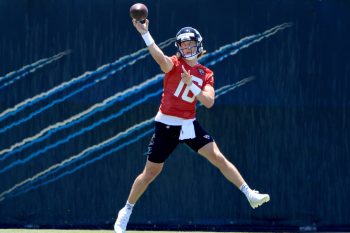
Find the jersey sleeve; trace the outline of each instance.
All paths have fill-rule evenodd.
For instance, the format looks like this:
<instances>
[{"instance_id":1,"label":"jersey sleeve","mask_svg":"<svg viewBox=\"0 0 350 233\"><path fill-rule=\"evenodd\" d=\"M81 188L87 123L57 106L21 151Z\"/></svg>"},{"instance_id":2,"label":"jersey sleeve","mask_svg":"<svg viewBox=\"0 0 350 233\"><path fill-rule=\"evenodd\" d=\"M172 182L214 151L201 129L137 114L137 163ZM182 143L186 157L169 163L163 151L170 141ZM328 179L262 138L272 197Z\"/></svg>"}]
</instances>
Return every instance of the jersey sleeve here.
<instances>
[{"instance_id":1,"label":"jersey sleeve","mask_svg":"<svg viewBox=\"0 0 350 233\"><path fill-rule=\"evenodd\" d=\"M170 73L174 71L179 64L179 60L177 56L175 55L174 55L171 57L169 58L171 59L173 63L173 67L172 68L168 73Z\"/></svg>"},{"instance_id":2,"label":"jersey sleeve","mask_svg":"<svg viewBox=\"0 0 350 233\"><path fill-rule=\"evenodd\" d=\"M207 85L209 85L213 87L214 87L214 79L213 72L211 71L209 71L206 76L205 82L204 83L203 88Z\"/></svg>"}]
</instances>

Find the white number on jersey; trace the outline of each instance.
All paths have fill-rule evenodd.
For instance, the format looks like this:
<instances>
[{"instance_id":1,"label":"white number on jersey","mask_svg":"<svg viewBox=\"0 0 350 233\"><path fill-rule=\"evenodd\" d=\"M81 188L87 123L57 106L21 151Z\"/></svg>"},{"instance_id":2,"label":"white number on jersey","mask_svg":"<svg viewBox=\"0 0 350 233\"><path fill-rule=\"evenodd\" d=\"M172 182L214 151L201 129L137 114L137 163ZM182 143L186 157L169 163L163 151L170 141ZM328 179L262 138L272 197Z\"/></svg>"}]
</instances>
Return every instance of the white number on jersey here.
<instances>
[{"instance_id":1,"label":"white number on jersey","mask_svg":"<svg viewBox=\"0 0 350 233\"><path fill-rule=\"evenodd\" d=\"M183 100L188 102L191 103L194 101L195 97L194 94L191 98L188 96L190 89L187 84L185 88L185 89L181 97L182 99ZM181 92L185 84L182 80L181 80L174 94L177 97L179 97L179 95ZM192 75L192 82L196 82L199 86L202 86L203 82L203 80L197 77Z\"/></svg>"}]
</instances>

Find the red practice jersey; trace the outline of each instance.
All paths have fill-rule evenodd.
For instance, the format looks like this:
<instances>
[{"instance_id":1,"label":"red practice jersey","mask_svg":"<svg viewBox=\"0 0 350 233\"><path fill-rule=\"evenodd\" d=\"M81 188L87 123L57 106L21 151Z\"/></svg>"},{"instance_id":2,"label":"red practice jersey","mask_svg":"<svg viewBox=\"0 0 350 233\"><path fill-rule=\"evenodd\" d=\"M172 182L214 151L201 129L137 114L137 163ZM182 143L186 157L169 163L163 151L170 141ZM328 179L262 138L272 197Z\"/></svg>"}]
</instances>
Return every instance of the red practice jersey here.
<instances>
[{"instance_id":1,"label":"red practice jersey","mask_svg":"<svg viewBox=\"0 0 350 233\"><path fill-rule=\"evenodd\" d=\"M171 57L174 65L171 71L165 74L164 81L164 88L162 97L161 101L160 110L163 114L174 116L186 119L191 119L195 118L196 112L196 106L197 100L194 95L189 89L189 87L185 83L181 81L182 64L187 71L189 70L192 77L192 82L203 90L206 85L209 85L213 86L214 84L213 72L211 70L200 64L193 67L189 66L182 58L178 58L175 56Z\"/></svg>"}]
</instances>

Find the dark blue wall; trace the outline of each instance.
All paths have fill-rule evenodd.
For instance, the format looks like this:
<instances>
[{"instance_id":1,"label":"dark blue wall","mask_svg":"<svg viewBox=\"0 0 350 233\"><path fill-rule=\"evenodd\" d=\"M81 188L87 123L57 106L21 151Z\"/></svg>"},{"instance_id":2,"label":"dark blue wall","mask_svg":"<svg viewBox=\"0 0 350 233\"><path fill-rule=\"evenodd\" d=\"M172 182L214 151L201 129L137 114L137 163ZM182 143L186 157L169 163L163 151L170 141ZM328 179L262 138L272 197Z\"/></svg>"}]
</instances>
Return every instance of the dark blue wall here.
<instances>
[{"instance_id":1,"label":"dark blue wall","mask_svg":"<svg viewBox=\"0 0 350 233\"><path fill-rule=\"evenodd\" d=\"M349 87L350 65L349 51L350 2L346 0L249 0L220 1L194 0L181 2L172 0L143 1L149 8L150 30L157 43L173 37L182 26L194 26L203 36L205 49L210 53L222 46L235 42L249 35L256 35L277 25L289 22L293 25L238 52L211 67L215 74L215 88L219 88L253 75L255 80L220 97L211 110L198 109L198 119L215 138L223 153L238 167L250 186L271 194L271 203L252 211L242 194L206 161L183 146L178 147L166 164L164 170L137 204L130 222L132 227L142 226L148 228L156 226L200 228L207 225L236 229L240 227L271 229L297 229L301 226L315 226L319 229L348 229L350 225L347 204L350 191L349 172L350 137L349 133L350 101ZM149 135L99 160L91 160L120 145L131 143L132 139L152 128L150 125L109 146L46 177L20 187L15 185L115 135L136 124L154 116L158 108L160 96L148 100L122 115L26 161L33 154L126 107L162 87L160 83L99 112L74 126L53 134L46 139L8 157L6 153L0 155L0 169L10 168L0 173L0 226L95 227L111 228L118 210L124 205L133 180L143 168L146 158L143 154L147 147ZM81 75L145 47L144 42L131 24L128 9L135 1L117 0L76 0L72 1L52 0L0 0L0 76L66 50L71 50L70 54L34 71L3 88L4 81L0 80L0 114L19 103ZM111 96L158 74L160 70L149 55L104 80L33 117L27 121L0 134L0 150L4 150L47 127L70 117ZM70 87L0 122L1 129L91 82L91 79ZM172 45L165 48L164 52L170 56L176 51ZM18 160L24 163L12 167Z\"/></svg>"}]
</instances>

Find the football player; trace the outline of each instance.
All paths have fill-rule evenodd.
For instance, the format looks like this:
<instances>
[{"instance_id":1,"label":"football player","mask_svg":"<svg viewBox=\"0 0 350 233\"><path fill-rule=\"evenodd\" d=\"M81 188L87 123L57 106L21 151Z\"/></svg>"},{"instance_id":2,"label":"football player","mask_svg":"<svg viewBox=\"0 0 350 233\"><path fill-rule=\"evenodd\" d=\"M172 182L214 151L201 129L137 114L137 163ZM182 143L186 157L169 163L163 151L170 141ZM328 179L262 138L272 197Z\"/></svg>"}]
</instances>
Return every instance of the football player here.
<instances>
[{"instance_id":1,"label":"football player","mask_svg":"<svg viewBox=\"0 0 350 233\"><path fill-rule=\"evenodd\" d=\"M152 56L161 69L165 73L164 80L164 89L159 110L155 118L155 126L154 133L149 143L147 154L148 158L144 170L135 180L133 184L126 204L119 212L114 227L115 233L124 233L134 205L150 184L162 170L164 163L179 143L185 143L193 150L207 159L216 167L220 170L223 175L238 188L242 191L247 198L252 208L255 208L270 200L269 194L259 194L256 190L251 190L237 169L220 151L217 145L210 134L204 129L196 119L196 104L199 100L205 107L210 108L214 105L215 96L213 71L202 65L197 61L206 52L203 48L203 41L202 37L198 31L191 27L184 27L177 33L175 45L177 49L176 55L169 57L164 54L154 41L148 29L149 23L147 19L143 25L140 21L133 20L133 25L142 36Z\"/></svg>"}]
</instances>

